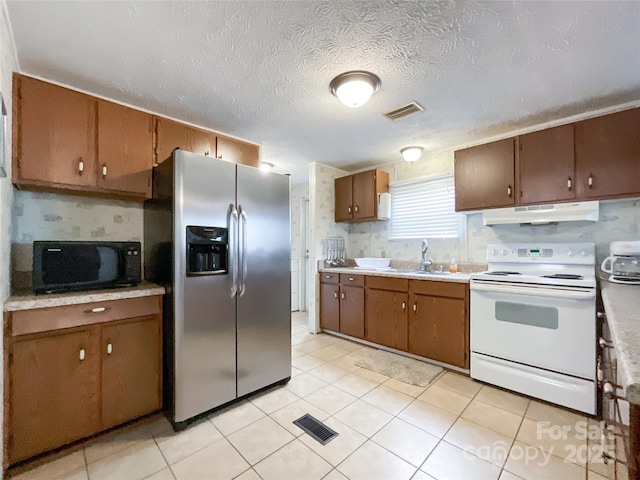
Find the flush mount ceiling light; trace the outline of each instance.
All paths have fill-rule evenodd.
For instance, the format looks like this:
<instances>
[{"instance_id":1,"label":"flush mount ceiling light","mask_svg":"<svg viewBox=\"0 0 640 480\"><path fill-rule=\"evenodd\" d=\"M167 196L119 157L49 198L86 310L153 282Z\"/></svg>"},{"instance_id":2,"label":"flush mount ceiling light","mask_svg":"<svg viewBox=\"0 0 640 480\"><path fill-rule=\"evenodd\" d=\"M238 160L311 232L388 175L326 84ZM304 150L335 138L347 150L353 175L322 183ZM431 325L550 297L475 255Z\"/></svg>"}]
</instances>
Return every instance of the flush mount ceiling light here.
<instances>
[{"instance_id":1,"label":"flush mount ceiling light","mask_svg":"<svg viewBox=\"0 0 640 480\"><path fill-rule=\"evenodd\" d=\"M404 147L406 148L401 149L401 153L405 161L412 163L418 160L421 156L423 149L424 148L417 146Z\"/></svg>"},{"instance_id":2,"label":"flush mount ceiling light","mask_svg":"<svg viewBox=\"0 0 640 480\"><path fill-rule=\"evenodd\" d=\"M274 166L274 164L269 162L264 162L263 160L260 165L260 169L264 172L268 172L272 170Z\"/></svg>"},{"instance_id":3,"label":"flush mount ceiling light","mask_svg":"<svg viewBox=\"0 0 640 480\"><path fill-rule=\"evenodd\" d=\"M332 80L330 84L330 90L342 103L349 107L357 107L366 103L379 88L381 84L379 77L372 73L365 71L350 71L339 75Z\"/></svg>"}]
</instances>

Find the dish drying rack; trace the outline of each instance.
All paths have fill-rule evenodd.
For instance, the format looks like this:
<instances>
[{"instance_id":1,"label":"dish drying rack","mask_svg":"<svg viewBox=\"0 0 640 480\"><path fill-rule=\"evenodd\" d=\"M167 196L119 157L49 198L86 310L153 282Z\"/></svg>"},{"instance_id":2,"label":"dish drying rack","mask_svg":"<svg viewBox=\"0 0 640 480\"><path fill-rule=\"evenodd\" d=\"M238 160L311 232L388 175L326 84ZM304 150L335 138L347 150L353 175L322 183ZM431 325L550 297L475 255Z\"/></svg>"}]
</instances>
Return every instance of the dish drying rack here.
<instances>
[{"instance_id":1,"label":"dish drying rack","mask_svg":"<svg viewBox=\"0 0 640 480\"><path fill-rule=\"evenodd\" d=\"M346 266L346 250L344 237L328 237L322 240L323 244L324 267L342 267Z\"/></svg>"}]
</instances>

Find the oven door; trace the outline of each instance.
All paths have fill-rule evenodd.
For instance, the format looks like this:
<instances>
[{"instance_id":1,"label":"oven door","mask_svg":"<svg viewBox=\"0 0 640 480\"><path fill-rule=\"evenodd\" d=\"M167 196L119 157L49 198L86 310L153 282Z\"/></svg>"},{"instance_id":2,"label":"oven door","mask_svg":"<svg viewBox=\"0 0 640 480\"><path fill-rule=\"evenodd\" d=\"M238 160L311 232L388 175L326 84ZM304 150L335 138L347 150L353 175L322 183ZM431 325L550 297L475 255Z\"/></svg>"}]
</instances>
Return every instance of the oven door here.
<instances>
[{"instance_id":1,"label":"oven door","mask_svg":"<svg viewBox=\"0 0 640 480\"><path fill-rule=\"evenodd\" d=\"M595 379L596 336L595 307L595 289L583 290L542 286L524 286L486 283L472 280L470 301L471 351L478 353L530 366L591 380Z\"/></svg>"}]
</instances>

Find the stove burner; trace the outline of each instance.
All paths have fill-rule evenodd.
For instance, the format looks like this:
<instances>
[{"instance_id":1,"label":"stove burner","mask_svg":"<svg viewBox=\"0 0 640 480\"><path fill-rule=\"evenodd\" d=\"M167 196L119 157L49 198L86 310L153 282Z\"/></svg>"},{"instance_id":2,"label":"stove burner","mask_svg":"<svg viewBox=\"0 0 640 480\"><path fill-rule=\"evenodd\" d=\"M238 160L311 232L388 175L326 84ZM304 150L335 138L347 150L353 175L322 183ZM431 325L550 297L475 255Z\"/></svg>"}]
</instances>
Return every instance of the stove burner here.
<instances>
[{"instance_id":1,"label":"stove burner","mask_svg":"<svg viewBox=\"0 0 640 480\"><path fill-rule=\"evenodd\" d=\"M521 273L520 272L510 271L493 271L489 272L486 272L487 275L498 275L502 276L515 275L521 275Z\"/></svg>"},{"instance_id":2,"label":"stove burner","mask_svg":"<svg viewBox=\"0 0 640 480\"><path fill-rule=\"evenodd\" d=\"M542 278L560 279L571 280L580 280L584 279L584 277L580 275L572 274L554 274L550 275L543 275Z\"/></svg>"}]
</instances>

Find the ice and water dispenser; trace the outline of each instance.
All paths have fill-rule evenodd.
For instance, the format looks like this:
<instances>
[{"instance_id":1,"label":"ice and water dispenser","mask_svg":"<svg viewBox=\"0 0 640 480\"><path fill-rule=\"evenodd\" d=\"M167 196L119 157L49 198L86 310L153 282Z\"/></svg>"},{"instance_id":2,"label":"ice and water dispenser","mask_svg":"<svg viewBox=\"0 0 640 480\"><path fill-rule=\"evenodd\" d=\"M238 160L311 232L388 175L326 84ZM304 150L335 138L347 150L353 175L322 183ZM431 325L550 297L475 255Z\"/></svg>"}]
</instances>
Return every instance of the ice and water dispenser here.
<instances>
[{"instance_id":1,"label":"ice and water dispenser","mask_svg":"<svg viewBox=\"0 0 640 480\"><path fill-rule=\"evenodd\" d=\"M213 275L228 274L228 229L220 227L186 226L186 233L187 255L187 276Z\"/></svg>"}]
</instances>

